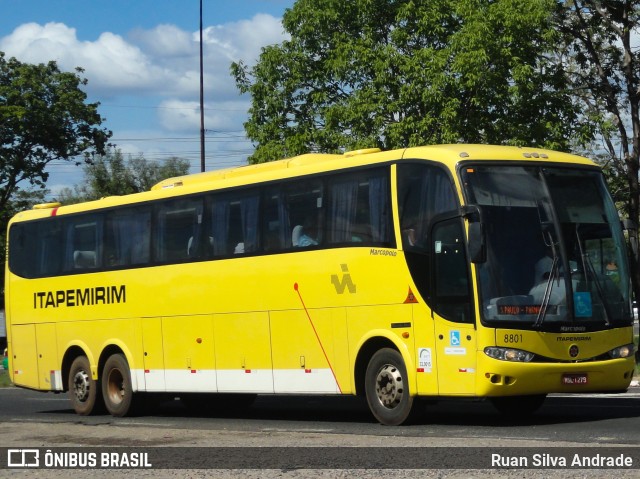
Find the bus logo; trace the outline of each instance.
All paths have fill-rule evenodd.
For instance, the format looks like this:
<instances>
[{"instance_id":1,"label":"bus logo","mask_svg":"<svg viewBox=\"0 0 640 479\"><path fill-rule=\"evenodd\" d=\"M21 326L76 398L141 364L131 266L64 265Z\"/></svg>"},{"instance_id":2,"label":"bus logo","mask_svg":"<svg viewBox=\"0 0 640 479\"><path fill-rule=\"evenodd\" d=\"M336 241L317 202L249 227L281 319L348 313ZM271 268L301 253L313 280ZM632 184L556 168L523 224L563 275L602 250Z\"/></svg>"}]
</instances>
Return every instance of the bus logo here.
<instances>
[{"instance_id":1,"label":"bus logo","mask_svg":"<svg viewBox=\"0 0 640 479\"><path fill-rule=\"evenodd\" d=\"M25 468L32 467L39 467L40 463L39 458L39 449L8 449L7 454L7 467L14 467Z\"/></svg>"},{"instance_id":2,"label":"bus logo","mask_svg":"<svg viewBox=\"0 0 640 479\"><path fill-rule=\"evenodd\" d=\"M336 290L337 294L343 294L346 288L350 292L348 293L352 294L356 293L356 286L353 282L349 273L347 264L341 264L341 269L343 274L341 279L339 279L337 274L331 275L331 281L334 286Z\"/></svg>"}]
</instances>

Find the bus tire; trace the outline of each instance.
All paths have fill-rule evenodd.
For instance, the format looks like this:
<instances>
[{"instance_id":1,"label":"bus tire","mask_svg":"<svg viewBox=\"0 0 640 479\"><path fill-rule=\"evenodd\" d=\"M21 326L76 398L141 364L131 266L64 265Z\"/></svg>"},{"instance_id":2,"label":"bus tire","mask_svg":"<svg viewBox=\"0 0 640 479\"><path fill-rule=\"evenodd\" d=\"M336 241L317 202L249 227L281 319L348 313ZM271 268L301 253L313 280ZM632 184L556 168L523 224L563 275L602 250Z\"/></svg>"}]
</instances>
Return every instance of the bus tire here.
<instances>
[{"instance_id":1,"label":"bus tire","mask_svg":"<svg viewBox=\"0 0 640 479\"><path fill-rule=\"evenodd\" d=\"M407 378L407 370L401 355L397 350L385 348L376 352L370 360L365 375L365 391L368 404L373 415L381 424L393 426L403 424L414 420L420 404L418 399L410 394Z\"/></svg>"},{"instance_id":2,"label":"bus tire","mask_svg":"<svg viewBox=\"0 0 640 479\"><path fill-rule=\"evenodd\" d=\"M77 414L85 416L101 412L102 396L98 390L98 383L92 378L89 360L86 356L78 356L72 363L69 373L68 380L68 394L74 409Z\"/></svg>"},{"instance_id":3,"label":"bus tire","mask_svg":"<svg viewBox=\"0 0 640 479\"><path fill-rule=\"evenodd\" d=\"M536 412L543 404L546 398L546 394L542 394L538 395L514 396L494 397L490 398L493 405L501 414L510 417L518 416L519 417L530 415Z\"/></svg>"},{"instance_id":4,"label":"bus tire","mask_svg":"<svg viewBox=\"0 0 640 479\"><path fill-rule=\"evenodd\" d=\"M107 360L104 366L101 378L102 380L102 393L107 411L112 415L116 417L121 417L129 415L133 412L133 395L129 365L125 357L121 354L113 354Z\"/></svg>"}]
</instances>

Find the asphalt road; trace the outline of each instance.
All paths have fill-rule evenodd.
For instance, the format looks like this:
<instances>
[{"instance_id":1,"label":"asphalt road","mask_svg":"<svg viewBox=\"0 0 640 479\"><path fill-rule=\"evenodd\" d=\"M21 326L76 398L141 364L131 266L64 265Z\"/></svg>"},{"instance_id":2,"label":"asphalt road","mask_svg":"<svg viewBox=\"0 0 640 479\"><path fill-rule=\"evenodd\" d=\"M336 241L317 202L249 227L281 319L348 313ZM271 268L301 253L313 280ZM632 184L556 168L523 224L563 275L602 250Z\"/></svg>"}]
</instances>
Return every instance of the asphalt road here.
<instances>
[{"instance_id":1,"label":"asphalt road","mask_svg":"<svg viewBox=\"0 0 640 479\"><path fill-rule=\"evenodd\" d=\"M38 448L42 460L46 451L88 451L99 456L106 451L149 452L154 469L91 469L92 478L149 477L168 479L206 477L225 478L364 478L387 479L428 477L442 479L513 477L518 478L640 478L640 387L618 395L551 396L534 416L515 420L502 417L486 402L451 400L425 405L424 419L415 425L396 427L381 426L373 420L364 402L354 397L313 397L260 396L250 408L239 410L220 407L203 411L189 409L177 400L165 401L157 410L138 417L116 418L107 415L82 417L72 411L66 396L11 388L0 389L0 477L70 478L69 469L7 469L9 449ZM495 467L488 463L493 453L527 455L531 465L533 452L555 454L625 454L633 459L633 468L600 469L531 467L525 468Z\"/></svg>"},{"instance_id":2,"label":"asphalt road","mask_svg":"<svg viewBox=\"0 0 640 479\"><path fill-rule=\"evenodd\" d=\"M260 396L250 408L237 410L221 407L208 410L191 410L177 400L165 402L147 415L129 418L115 418L108 415L81 417L72 412L66 395L30 391L12 387L0 390L0 425L20 423L45 424L104 425L139 428L166 428L189 431L234 431L258 436L273 431L288 431L317 432L335 436L337 444L344 437L366 436L383 438L379 444L392 443L395 438L459 438L463 441L473 438L483 441L511 439L563 443L640 446L640 388L632 388L624 394L550 395L540 410L530 418L508 419L498 414L489 403L463 400L444 400L434 404L425 404L425 417L415 425L396 427L380 426L371 416L364 401L354 397L317 397ZM0 446L13 446L6 435L0 434ZM126 437L121 443L126 446Z\"/></svg>"}]
</instances>

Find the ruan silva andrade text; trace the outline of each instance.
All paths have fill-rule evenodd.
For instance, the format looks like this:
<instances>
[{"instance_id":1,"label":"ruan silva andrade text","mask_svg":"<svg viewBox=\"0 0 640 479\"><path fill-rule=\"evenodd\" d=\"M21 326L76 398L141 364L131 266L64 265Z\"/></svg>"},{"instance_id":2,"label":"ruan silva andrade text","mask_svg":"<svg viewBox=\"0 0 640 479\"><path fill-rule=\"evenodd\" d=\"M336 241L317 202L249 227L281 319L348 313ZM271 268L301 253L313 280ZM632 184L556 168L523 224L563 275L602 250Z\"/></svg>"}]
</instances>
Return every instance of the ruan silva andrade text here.
<instances>
[{"instance_id":1,"label":"ruan silva andrade text","mask_svg":"<svg viewBox=\"0 0 640 479\"><path fill-rule=\"evenodd\" d=\"M491 456L491 463L492 467L517 467L522 468L533 467L552 468L557 467L561 468L568 467L574 468L603 467L633 467L633 457L623 454L612 456L598 454L588 455L575 454L568 456L558 456L547 453L540 453L529 456L511 456L494 453Z\"/></svg>"}]
</instances>

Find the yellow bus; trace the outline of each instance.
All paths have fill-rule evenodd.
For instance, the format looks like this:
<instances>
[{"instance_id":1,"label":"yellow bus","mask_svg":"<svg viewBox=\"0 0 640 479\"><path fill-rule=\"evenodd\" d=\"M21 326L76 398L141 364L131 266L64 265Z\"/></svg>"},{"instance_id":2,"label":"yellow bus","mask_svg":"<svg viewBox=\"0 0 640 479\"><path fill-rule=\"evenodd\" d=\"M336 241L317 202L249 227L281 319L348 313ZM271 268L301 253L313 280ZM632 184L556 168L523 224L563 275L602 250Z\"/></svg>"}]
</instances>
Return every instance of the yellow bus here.
<instances>
[{"instance_id":1,"label":"yellow bus","mask_svg":"<svg viewBox=\"0 0 640 479\"><path fill-rule=\"evenodd\" d=\"M340 155L310 154L268 163L167 179L148 192L67 206L48 204L17 214L9 223L6 280L6 306L11 378L17 386L43 391L68 392L74 410L83 416L105 409L114 416L130 415L146 396L161 393L230 406L260 394L364 395L374 416L382 424L397 425L416 417L422 398L489 398L500 411L520 414L537 410L549 392L624 391L630 384L635 366L629 276L622 226L599 167L583 157L533 148L456 144L389 151L361 150Z\"/></svg>"}]
</instances>

